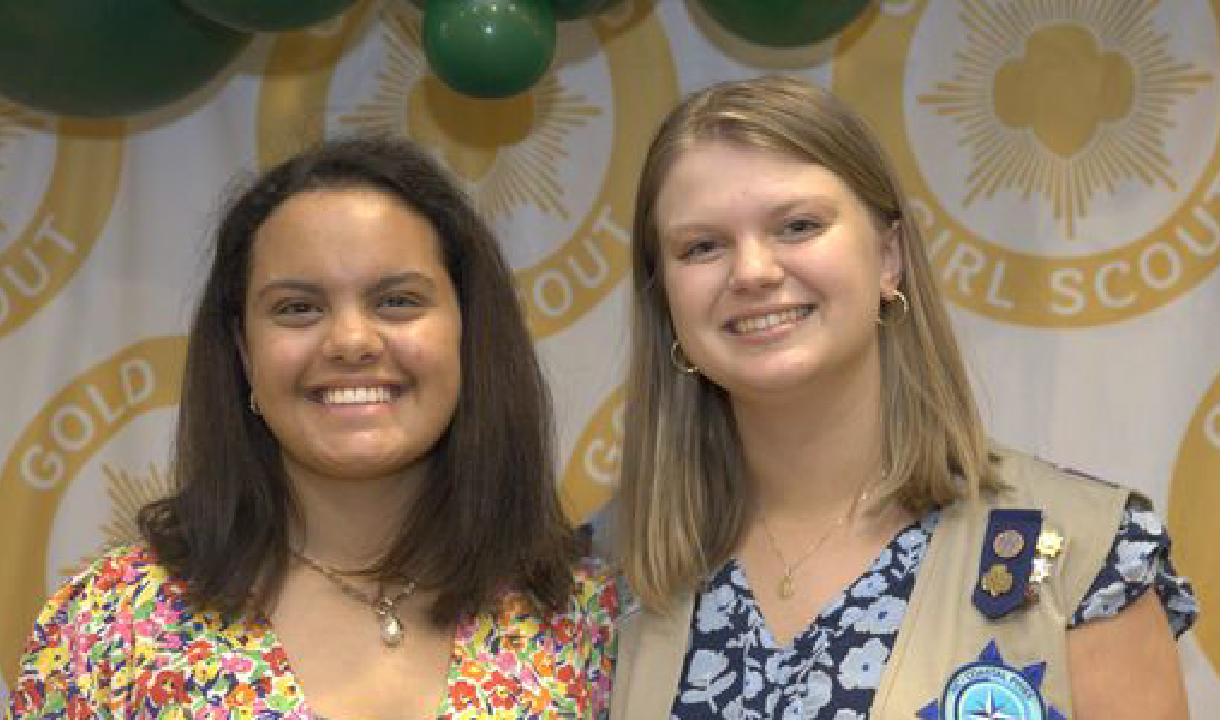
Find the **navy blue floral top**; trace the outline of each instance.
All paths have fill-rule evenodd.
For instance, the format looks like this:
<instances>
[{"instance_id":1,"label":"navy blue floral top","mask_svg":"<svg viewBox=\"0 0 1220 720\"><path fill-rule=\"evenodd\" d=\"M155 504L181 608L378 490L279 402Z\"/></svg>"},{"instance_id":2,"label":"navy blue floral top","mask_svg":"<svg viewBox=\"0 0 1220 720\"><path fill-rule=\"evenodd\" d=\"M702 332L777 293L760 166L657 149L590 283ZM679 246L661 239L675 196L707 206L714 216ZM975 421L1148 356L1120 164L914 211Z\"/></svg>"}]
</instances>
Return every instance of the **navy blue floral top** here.
<instances>
[{"instance_id":1,"label":"navy blue floral top","mask_svg":"<svg viewBox=\"0 0 1220 720\"><path fill-rule=\"evenodd\" d=\"M691 640L671 714L674 720L748 720L778 718L786 720L862 720L867 714L914 588L916 576L941 513L935 509L902 531L883 549L867 571L830 602L809 628L796 636L788 647L778 646L766 626L741 567L732 559L711 578L697 598L692 620ZM1159 517L1134 496L1128 503L1108 558L1070 622L1069 627L1117 614L1150 587L1155 588L1176 635L1192 625L1199 607L1188 582L1176 575L1168 557L1169 537Z\"/></svg>"}]
</instances>

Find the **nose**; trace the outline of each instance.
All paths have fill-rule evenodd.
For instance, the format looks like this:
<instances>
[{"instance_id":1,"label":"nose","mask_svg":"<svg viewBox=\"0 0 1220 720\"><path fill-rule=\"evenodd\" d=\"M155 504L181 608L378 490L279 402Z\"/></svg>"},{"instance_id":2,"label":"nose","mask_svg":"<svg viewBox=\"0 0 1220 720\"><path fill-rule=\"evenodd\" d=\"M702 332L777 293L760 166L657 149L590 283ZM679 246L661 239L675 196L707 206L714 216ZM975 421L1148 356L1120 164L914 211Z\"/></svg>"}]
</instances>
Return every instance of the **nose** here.
<instances>
[{"instance_id":1,"label":"nose","mask_svg":"<svg viewBox=\"0 0 1220 720\"><path fill-rule=\"evenodd\" d=\"M328 358L349 364L364 364L379 357L382 347L382 339L374 321L359 310L335 310L325 341L324 352Z\"/></svg>"},{"instance_id":2,"label":"nose","mask_svg":"<svg viewBox=\"0 0 1220 720\"><path fill-rule=\"evenodd\" d=\"M783 271L774 250L764 238L748 236L739 239L735 246L732 271L732 285L734 289L745 291L774 287L782 281Z\"/></svg>"}]
</instances>

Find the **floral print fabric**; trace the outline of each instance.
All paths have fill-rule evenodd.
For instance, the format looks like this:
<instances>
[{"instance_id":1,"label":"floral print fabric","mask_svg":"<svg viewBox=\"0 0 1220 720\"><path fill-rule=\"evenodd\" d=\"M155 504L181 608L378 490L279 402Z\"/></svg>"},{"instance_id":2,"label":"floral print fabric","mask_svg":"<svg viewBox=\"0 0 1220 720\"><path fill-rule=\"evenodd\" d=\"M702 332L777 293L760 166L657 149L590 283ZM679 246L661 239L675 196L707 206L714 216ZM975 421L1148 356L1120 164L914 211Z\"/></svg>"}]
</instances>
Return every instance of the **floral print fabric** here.
<instances>
[{"instance_id":1,"label":"floral print fabric","mask_svg":"<svg viewBox=\"0 0 1220 720\"><path fill-rule=\"evenodd\" d=\"M940 511L934 510L899 533L882 551L865 573L839 594L805 631L797 635L788 647L779 646L768 630L741 567L733 559L720 569L698 594L692 620L691 639L671 713L673 720L752 720L776 718L786 720L861 720L867 718L874 694L904 617L918 571L939 519ZM1196 617L1198 606L1189 584L1177 576L1168 558L1169 538L1159 518L1135 498L1127 506L1109 556L1069 624L1070 628L1097 618L1114 616L1150 587L1155 588L1177 635L1185 631Z\"/></svg>"},{"instance_id":2,"label":"floral print fabric","mask_svg":"<svg viewBox=\"0 0 1220 720\"><path fill-rule=\"evenodd\" d=\"M197 718L315 718L270 623L258 620L225 621L218 613L192 611L184 601L185 585L171 579L141 546L131 546L111 551L62 588L40 614L11 694L7 717L85 718L102 717ZM544 616L531 612L523 597L506 594L497 614L467 618L456 629L446 692L438 707L440 718L596 718L606 713L613 660L612 628L617 612L616 586L603 566L590 561L577 568L574 598L568 611Z\"/></svg>"}]
</instances>

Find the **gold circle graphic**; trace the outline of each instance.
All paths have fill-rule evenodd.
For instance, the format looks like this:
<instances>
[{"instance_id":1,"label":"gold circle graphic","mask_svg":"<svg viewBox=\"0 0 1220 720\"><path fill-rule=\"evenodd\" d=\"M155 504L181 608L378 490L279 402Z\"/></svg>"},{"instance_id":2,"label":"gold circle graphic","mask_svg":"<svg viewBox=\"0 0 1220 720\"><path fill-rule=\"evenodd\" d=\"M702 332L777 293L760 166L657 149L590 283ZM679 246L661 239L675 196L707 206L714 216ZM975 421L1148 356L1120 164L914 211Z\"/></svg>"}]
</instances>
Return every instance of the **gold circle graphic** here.
<instances>
[{"instance_id":1,"label":"gold circle graphic","mask_svg":"<svg viewBox=\"0 0 1220 720\"><path fill-rule=\"evenodd\" d=\"M589 20L608 62L613 96L613 140L607 152L608 165L591 209L575 223L575 231L537 264L515 270L515 281L531 329L536 339L552 335L571 325L605 298L626 273L629 263L629 234L635 181L652 130L678 97L678 85L667 40L647 1L624 0L622 11L596 16ZM340 58L366 35L363 31L371 21L403 26L402 11L378 13L381 4L365 0L343 16L341 24L326 35L305 31L282 34L272 46L257 111L257 154L264 166L321 137L325 131L329 95ZM458 98L425 75L404 97L380 100L410 107L406 131L421 142L444 149L443 160L455 174L467 180L478 179L493 164L489 154L497 141L510 142L526 133L537 102L545 100L557 85L554 71L544 78L530 96L492 102ZM527 188L520 194L543 209L552 190L532 192ZM480 123L452 122L454 116L469 116L468 108L478 106ZM412 25L402 31L413 43L418 41L418 28ZM388 77L404 71L389 66L380 71ZM411 69L423 72L416 59Z\"/></svg>"},{"instance_id":2,"label":"gold circle graphic","mask_svg":"<svg viewBox=\"0 0 1220 720\"><path fill-rule=\"evenodd\" d=\"M1089 254L1052 256L1008 248L967 228L939 198L916 160L915 138L908 137L902 68L918 52L913 39L930 2L917 0L878 14L866 27L856 23L848 28L850 52L836 62L833 89L863 114L882 137L905 184L943 291L956 304L996 320L1030 327L1090 327L1126 320L1166 305L1195 286L1220 266L1220 145L1198 149L1207 159L1205 170L1150 232L1123 246ZM1025 55L1002 66L991 80L990 92L970 95L963 79L971 67L931 89L918 87L927 112L960 118L963 128L982 123L965 103L991 102L996 121L1023 130L1018 136L1054 154L1080 152L1090 131L1128 112L1134 98L1132 60L1117 49L1097 47L1089 28L1078 21L1049 21L1043 26L1028 22L1036 29L1018 43L1004 34L987 36L1021 48ZM1208 68L1169 69L1179 74L1165 81L1166 92L1146 100L1156 117L1131 132L1127 143L1097 162L1103 166L1055 176L1054 209L1068 227L1114 176L1174 187L1171 161L1158 146L1162 108L1217 80ZM1024 155L997 157L1001 151L976 146L966 178L980 196L999 191L996 166L1003 159L1022 169L1003 176L1007 192L1032 194L1033 180L1046 167L1021 165ZM1013 0L994 3L963 3L961 12L986 22L994 15L1021 19L1030 13L1109 13L1114 5L1107 0L1049 3L1028 6ZM1106 102L1088 106L1074 102L1062 112L1045 112L1036 119L1020 101L1034 96L1051 105L1071 97L1075 81L1107 89ZM1157 0L1141 0L1124 11L1160 51L1168 36L1154 28L1150 19ZM964 128L961 143L984 142ZM1071 77L1051 72L1067 61ZM1056 126L1044 126L1046 117L1055 117Z\"/></svg>"},{"instance_id":3,"label":"gold circle graphic","mask_svg":"<svg viewBox=\"0 0 1220 720\"><path fill-rule=\"evenodd\" d=\"M585 522L608 500L617 485L621 458L624 416L623 418L625 393L620 385L606 397L587 423L575 446L561 480L561 492L566 514L575 523Z\"/></svg>"},{"instance_id":4,"label":"gold circle graphic","mask_svg":"<svg viewBox=\"0 0 1220 720\"><path fill-rule=\"evenodd\" d=\"M82 122L65 120L58 123L56 157L48 188L29 223L14 242L0 251L0 338L19 327L53 299L58 291L71 279L89 255L110 216L122 169L124 129L122 124L111 122Z\"/></svg>"},{"instance_id":5,"label":"gold circle graphic","mask_svg":"<svg viewBox=\"0 0 1220 720\"><path fill-rule=\"evenodd\" d=\"M83 465L126 424L139 415L178 403L185 345L183 336L161 336L136 342L81 374L57 394L29 422L10 451L0 474L0 497L6 499L0 509L0 547L9 549L0 565L0 625L0 672L7 681L13 680L21 647L43 602L49 534L61 499Z\"/></svg>"},{"instance_id":6,"label":"gold circle graphic","mask_svg":"<svg viewBox=\"0 0 1220 720\"><path fill-rule=\"evenodd\" d=\"M1214 669L1220 673L1220 615L1206 610L1220 607L1220 532L1215 519L1220 510L1220 424L1220 375L1205 393L1190 422L1176 459L1170 491L1168 520L1174 541L1174 559L1182 573L1189 578L1204 610L1194 628L1195 636Z\"/></svg>"}]
</instances>

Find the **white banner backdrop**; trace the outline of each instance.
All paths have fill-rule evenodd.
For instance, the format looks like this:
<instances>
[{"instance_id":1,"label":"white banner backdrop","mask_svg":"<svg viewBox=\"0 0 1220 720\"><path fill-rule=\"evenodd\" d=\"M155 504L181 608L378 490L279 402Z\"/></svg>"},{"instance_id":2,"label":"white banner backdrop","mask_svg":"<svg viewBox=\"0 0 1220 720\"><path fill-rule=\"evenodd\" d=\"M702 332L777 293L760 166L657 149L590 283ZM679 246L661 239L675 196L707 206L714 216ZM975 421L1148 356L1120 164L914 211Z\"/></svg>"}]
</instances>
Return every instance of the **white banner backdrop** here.
<instances>
[{"instance_id":1,"label":"white banner backdrop","mask_svg":"<svg viewBox=\"0 0 1220 720\"><path fill-rule=\"evenodd\" d=\"M1175 535L1175 556L1202 596L1205 615L1181 644L1195 718L1213 717L1220 705L1220 380L1220 11L1216 2L1149 0L906 0L877 3L838 37L805 49L772 50L736 41L709 21L694 2L623 0L595 19L561 23L558 56L549 74L528 93L497 101L457 96L430 74L419 46L419 13L409 0L364 1L336 20L303 32L262 37L225 76L172 108L122 123L72 123L0 103L0 391L8 418L0 436L0 695L13 673L21 643L44 597L99 547L132 534L134 508L163 489L186 319L200 280L221 191L233 180L320 136L360 130L398 131L428 145L461 180L500 234L554 389L559 417L562 480L570 514L581 520L599 508L611 492L621 432L628 232L635 174L651 129L682 93L717 80L784 71L833 88L867 116L891 149L923 222L992 434L1004 442L1139 489L1153 498Z\"/></svg>"}]
</instances>

